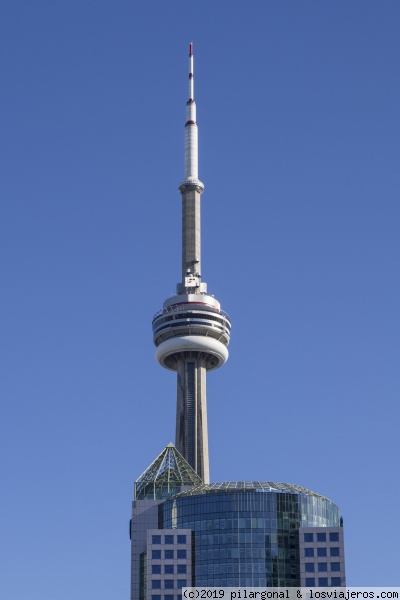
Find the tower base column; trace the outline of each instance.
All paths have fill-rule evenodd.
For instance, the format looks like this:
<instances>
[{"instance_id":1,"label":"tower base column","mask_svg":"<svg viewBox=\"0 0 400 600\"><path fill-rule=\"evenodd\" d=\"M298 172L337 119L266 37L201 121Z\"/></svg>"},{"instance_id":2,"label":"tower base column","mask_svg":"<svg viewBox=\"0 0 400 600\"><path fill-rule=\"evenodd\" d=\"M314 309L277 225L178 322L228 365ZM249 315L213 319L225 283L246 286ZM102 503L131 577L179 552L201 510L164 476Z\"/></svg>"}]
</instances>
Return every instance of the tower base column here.
<instances>
[{"instance_id":1,"label":"tower base column","mask_svg":"<svg viewBox=\"0 0 400 600\"><path fill-rule=\"evenodd\" d=\"M176 440L175 445L177 449L202 479L204 483L209 483L209 464L208 441L206 395L206 364L204 358L197 358L185 357L178 360L177 377L177 403L176 426Z\"/></svg>"}]
</instances>

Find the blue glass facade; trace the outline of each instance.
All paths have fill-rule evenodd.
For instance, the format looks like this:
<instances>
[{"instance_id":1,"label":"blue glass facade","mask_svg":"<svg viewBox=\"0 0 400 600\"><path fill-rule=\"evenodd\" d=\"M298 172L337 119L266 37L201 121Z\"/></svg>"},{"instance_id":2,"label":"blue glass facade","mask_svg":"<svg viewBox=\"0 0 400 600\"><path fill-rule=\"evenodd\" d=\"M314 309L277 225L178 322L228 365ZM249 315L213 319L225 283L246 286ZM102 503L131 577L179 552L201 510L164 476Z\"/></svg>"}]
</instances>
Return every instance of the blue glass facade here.
<instances>
[{"instance_id":1,"label":"blue glass facade","mask_svg":"<svg viewBox=\"0 0 400 600\"><path fill-rule=\"evenodd\" d=\"M343 527L338 507L325 497L299 486L285 483L253 481L190 485L182 477L181 465L169 446L149 467L156 473L147 478L147 469L135 487L137 496L133 503L131 524L132 556L132 577L131 600L181 600L181 585L204 587L317 587L346 586ZM174 489L165 494L165 481L174 480ZM151 500L142 490L151 489ZM168 462L167 476L161 467ZM173 477L168 475L172 464L174 470Z\"/></svg>"},{"instance_id":2,"label":"blue glass facade","mask_svg":"<svg viewBox=\"0 0 400 600\"><path fill-rule=\"evenodd\" d=\"M305 490L249 489L239 488L234 491L229 489L210 490L206 486L196 494L195 490L182 493L159 504L159 529L191 529L193 538L193 578L197 586L300 586L299 531L302 527L340 527L340 516L338 508L326 498Z\"/></svg>"}]
</instances>

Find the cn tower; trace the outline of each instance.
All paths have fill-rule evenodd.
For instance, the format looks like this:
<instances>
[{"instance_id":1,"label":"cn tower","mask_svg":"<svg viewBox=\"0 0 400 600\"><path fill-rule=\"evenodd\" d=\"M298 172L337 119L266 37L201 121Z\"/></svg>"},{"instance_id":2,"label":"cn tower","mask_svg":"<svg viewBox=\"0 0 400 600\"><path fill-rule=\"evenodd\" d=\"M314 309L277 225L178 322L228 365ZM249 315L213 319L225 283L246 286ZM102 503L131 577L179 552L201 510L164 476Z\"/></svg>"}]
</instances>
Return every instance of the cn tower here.
<instances>
[{"instance_id":1,"label":"cn tower","mask_svg":"<svg viewBox=\"0 0 400 600\"><path fill-rule=\"evenodd\" d=\"M176 294L165 301L162 309L155 316L152 323L156 357L160 365L177 373L176 448L206 484L210 482L209 463L206 394L206 372L219 368L228 360L228 346L230 339L231 324L228 315L221 310L220 304L215 297L207 294L207 284L202 280L201 265L201 235L200 200L205 187L198 177L198 133L194 93L193 44L189 45L189 96L186 105L186 117L184 145L184 178L179 187L182 198L182 280L177 285Z\"/></svg>"}]
</instances>

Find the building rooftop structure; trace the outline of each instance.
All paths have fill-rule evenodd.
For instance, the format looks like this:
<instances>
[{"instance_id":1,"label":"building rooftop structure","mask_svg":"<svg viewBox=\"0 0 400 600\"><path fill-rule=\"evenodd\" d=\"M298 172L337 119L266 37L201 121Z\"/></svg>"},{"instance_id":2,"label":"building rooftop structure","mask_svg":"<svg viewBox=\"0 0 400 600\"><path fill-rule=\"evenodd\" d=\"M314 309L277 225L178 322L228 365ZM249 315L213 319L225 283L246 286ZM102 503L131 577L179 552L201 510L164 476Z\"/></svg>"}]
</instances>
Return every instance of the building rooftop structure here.
<instances>
[{"instance_id":1,"label":"building rooftop structure","mask_svg":"<svg viewBox=\"0 0 400 600\"><path fill-rule=\"evenodd\" d=\"M197 486L202 483L200 478L176 449L171 442L157 457L135 482L135 500L152 499L154 500L166 498L176 494L186 486Z\"/></svg>"},{"instance_id":2,"label":"building rooftop structure","mask_svg":"<svg viewBox=\"0 0 400 600\"><path fill-rule=\"evenodd\" d=\"M318 494L298 485L276 482L244 481L239 482L225 482L209 484L201 484L180 492L177 497L192 495L210 494L214 493L229 492L273 492L280 493L303 494L328 499Z\"/></svg>"}]
</instances>

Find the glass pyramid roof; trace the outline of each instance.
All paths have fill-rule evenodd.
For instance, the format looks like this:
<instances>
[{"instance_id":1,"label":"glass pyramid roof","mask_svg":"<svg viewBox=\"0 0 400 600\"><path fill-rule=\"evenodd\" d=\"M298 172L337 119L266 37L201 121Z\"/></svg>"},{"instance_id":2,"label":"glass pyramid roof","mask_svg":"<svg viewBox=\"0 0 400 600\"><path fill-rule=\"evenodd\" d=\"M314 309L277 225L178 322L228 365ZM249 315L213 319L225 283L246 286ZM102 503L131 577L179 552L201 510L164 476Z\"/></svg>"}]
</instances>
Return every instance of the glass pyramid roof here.
<instances>
[{"instance_id":1,"label":"glass pyramid roof","mask_svg":"<svg viewBox=\"0 0 400 600\"><path fill-rule=\"evenodd\" d=\"M198 486L202 484L202 480L171 442L166 447L157 457L135 482L135 500L155 499L164 499L176 494L188 487Z\"/></svg>"}]
</instances>

